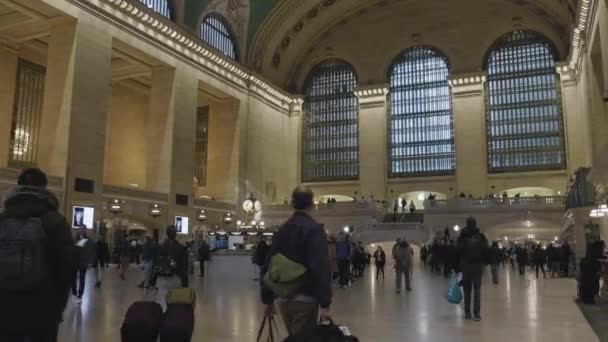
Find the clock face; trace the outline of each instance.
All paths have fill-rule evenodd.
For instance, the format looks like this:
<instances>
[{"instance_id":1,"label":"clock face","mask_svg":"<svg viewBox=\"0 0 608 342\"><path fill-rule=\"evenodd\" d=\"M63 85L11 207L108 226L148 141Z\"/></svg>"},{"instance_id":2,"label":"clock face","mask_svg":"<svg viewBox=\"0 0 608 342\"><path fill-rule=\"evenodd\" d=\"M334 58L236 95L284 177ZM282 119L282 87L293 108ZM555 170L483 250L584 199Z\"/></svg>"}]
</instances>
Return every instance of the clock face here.
<instances>
[{"instance_id":1,"label":"clock face","mask_svg":"<svg viewBox=\"0 0 608 342\"><path fill-rule=\"evenodd\" d=\"M256 201L254 205L256 211L260 211L262 206L261 202L260 201Z\"/></svg>"},{"instance_id":2,"label":"clock face","mask_svg":"<svg viewBox=\"0 0 608 342\"><path fill-rule=\"evenodd\" d=\"M250 200L246 200L243 204L243 207L244 211L249 212L253 209L254 204Z\"/></svg>"}]
</instances>

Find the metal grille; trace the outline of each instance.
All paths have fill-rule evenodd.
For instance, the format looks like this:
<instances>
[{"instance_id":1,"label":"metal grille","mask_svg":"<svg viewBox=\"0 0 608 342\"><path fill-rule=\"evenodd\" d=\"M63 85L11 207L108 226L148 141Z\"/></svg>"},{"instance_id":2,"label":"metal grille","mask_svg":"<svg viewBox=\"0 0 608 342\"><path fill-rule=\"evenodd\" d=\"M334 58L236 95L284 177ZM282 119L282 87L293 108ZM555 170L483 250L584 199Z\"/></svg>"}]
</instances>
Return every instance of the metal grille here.
<instances>
[{"instance_id":1,"label":"metal grille","mask_svg":"<svg viewBox=\"0 0 608 342\"><path fill-rule=\"evenodd\" d=\"M555 69L555 53L548 40L536 33L528 31L514 31L500 39L491 51L487 61L488 80L486 84L487 102L486 118L488 154L488 170L493 173L523 171L565 169L566 165L564 150L563 121L559 77Z\"/></svg>"},{"instance_id":2,"label":"metal grille","mask_svg":"<svg viewBox=\"0 0 608 342\"><path fill-rule=\"evenodd\" d=\"M142 3L159 14L167 18L172 19L172 12L171 7L169 1L171 0L140 0L141 4Z\"/></svg>"},{"instance_id":3,"label":"metal grille","mask_svg":"<svg viewBox=\"0 0 608 342\"><path fill-rule=\"evenodd\" d=\"M328 60L315 67L309 75L306 84L305 95L303 133L303 181L325 181L358 179L359 172L358 151L358 100L354 92L357 82L354 70L348 63L338 60Z\"/></svg>"},{"instance_id":4,"label":"metal grille","mask_svg":"<svg viewBox=\"0 0 608 342\"><path fill-rule=\"evenodd\" d=\"M208 135L209 113L209 106L199 107L197 112L196 133L195 167L195 176L197 180L198 186L206 186L208 145Z\"/></svg>"},{"instance_id":5,"label":"metal grille","mask_svg":"<svg viewBox=\"0 0 608 342\"><path fill-rule=\"evenodd\" d=\"M37 150L44 92L45 68L19 58L17 70L16 85L11 131L9 157L9 167L22 168L34 166L37 161Z\"/></svg>"},{"instance_id":6,"label":"metal grille","mask_svg":"<svg viewBox=\"0 0 608 342\"><path fill-rule=\"evenodd\" d=\"M390 102L389 135L389 177L452 175L455 171L455 153L453 133L451 91L448 81L450 74L450 68L446 57L433 49L424 47L416 47L403 52L392 65L389 76L390 88L389 98Z\"/></svg>"},{"instance_id":7,"label":"metal grille","mask_svg":"<svg viewBox=\"0 0 608 342\"><path fill-rule=\"evenodd\" d=\"M237 51L233 36L223 18L215 14L206 17L201 26L201 39L227 56L235 60L237 59Z\"/></svg>"}]
</instances>

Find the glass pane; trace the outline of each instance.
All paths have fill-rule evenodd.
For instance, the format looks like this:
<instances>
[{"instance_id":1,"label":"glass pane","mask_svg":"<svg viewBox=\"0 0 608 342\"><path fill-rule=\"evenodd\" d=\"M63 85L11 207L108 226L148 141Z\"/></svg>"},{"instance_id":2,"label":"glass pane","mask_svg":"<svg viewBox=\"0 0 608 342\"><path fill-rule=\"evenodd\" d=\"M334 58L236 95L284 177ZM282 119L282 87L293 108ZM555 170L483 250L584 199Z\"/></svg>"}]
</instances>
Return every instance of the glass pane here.
<instances>
[{"instance_id":1,"label":"glass pane","mask_svg":"<svg viewBox=\"0 0 608 342\"><path fill-rule=\"evenodd\" d=\"M433 49L422 47L417 47L405 51L392 66L389 78L390 85L389 150L389 177L452 175L455 171L455 152L453 134L451 91L449 84L450 69L446 57Z\"/></svg>"},{"instance_id":2,"label":"glass pane","mask_svg":"<svg viewBox=\"0 0 608 342\"><path fill-rule=\"evenodd\" d=\"M21 168L33 166L37 163L37 149L44 91L44 84L46 69L42 66L29 62L25 60L19 59L18 63L17 72L14 110L12 120L9 157L9 167Z\"/></svg>"},{"instance_id":3,"label":"glass pane","mask_svg":"<svg viewBox=\"0 0 608 342\"><path fill-rule=\"evenodd\" d=\"M216 15L211 15L204 20L201 26L201 39L211 46L213 47L232 59L236 60L237 56L236 45L235 45L233 36L222 18Z\"/></svg>"},{"instance_id":4,"label":"glass pane","mask_svg":"<svg viewBox=\"0 0 608 342\"><path fill-rule=\"evenodd\" d=\"M545 38L534 32L528 31L515 31L500 39L490 54L487 64L488 81L486 85L487 101L487 128L488 162L489 171L494 173L503 172L565 169L565 162L562 113L559 79L555 69L555 58L551 45Z\"/></svg>"},{"instance_id":5,"label":"glass pane","mask_svg":"<svg viewBox=\"0 0 608 342\"><path fill-rule=\"evenodd\" d=\"M306 84L303 147L303 180L308 182L313 181L343 180L358 179L358 100L354 93L357 82L355 73L350 64L337 60L329 60L317 66L311 71Z\"/></svg>"},{"instance_id":6,"label":"glass pane","mask_svg":"<svg viewBox=\"0 0 608 342\"><path fill-rule=\"evenodd\" d=\"M167 0L140 0L140 2L144 4L151 9L163 16L167 18L171 18L171 10L169 4Z\"/></svg>"}]
</instances>

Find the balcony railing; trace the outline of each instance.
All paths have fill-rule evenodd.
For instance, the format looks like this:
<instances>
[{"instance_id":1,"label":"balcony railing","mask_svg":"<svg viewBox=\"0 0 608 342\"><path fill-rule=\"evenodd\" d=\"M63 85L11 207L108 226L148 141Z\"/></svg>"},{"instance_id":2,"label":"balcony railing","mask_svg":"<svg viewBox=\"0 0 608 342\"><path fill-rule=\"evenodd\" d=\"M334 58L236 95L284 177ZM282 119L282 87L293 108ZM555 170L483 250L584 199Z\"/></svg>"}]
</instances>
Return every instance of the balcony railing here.
<instances>
[{"instance_id":1,"label":"balcony railing","mask_svg":"<svg viewBox=\"0 0 608 342\"><path fill-rule=\"evenodd\" d=\"M497 209L509 208L516 209L528 209L565 208L566 196L536 196L534 197L522 197L500 198L468 199L470 198L457 198L442 200L424 200L424 206L425 211L457 210Z\"/></svg>"},{"instance_id":2,"label":"balcony railing","mask_svg":"<svg viewBox=\"0 0 608 342\"><path fill-rule=\"evenodd\" d=\"M385 206L379 202L373 201L356 201L352 202L323 203L315 204L313 211L323 215L331 215L350 214L357 213L374 215L374 213L378 213L380 216L385 210ZM264 206L262 210L265 215L274 215L294 212L290 205L284 204L286 205L272 205Z\"/></svg>"}]
</instances>

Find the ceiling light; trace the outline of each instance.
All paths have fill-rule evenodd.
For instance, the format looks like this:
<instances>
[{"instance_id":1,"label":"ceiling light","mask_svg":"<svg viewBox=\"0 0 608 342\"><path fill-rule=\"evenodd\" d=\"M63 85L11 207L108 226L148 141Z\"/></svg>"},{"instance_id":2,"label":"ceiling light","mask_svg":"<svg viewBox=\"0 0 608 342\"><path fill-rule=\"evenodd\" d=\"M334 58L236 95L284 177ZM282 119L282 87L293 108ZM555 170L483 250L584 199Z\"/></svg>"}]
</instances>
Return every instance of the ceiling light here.
<instances>
[{"instance_id":1,"label":"ceiling light","mask_svg":"<svg viewBox=\"0 0 608 342\"><path fill-rule=\"evenodd\" d=\"M454 231L458 232L460 229L459 225L456 225L453 227Z\"/></svg>"}]
</instances>

